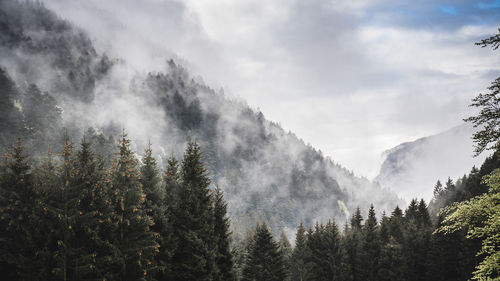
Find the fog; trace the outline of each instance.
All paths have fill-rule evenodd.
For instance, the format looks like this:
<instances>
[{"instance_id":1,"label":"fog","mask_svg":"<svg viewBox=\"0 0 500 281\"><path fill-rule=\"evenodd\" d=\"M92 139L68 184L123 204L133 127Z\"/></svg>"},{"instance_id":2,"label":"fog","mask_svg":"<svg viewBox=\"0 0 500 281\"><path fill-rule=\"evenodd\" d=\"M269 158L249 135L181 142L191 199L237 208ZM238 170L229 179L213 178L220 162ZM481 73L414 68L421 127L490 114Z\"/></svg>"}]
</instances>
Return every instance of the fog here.
<instances>
[{"instance_id":1,"label":"fog","mask_svg":"<svg viewBox=\"0 0 500 281\"><path fill-rule=\"evenodd\" d=\"M404 204L390 189L401 190L387 183L385 189L368 180L378 168L380 152L404 141L438 132L457 124L470 113L466 105L492 75L492 63L471 44L477 36L491 30L490 26L464 27L448 35L447 30L406 32L385 26L368 27L362 25L355 6L332 6L321 0L306 4L284 2L232 4L216 2L212 6L188 1L146 1L140 5L132 1L69 1L47 0L46 6L87 31L89 39L74 30L67 35L75 45L86 42L81 48L68 47L67 53L85 59L70 65L79 67L82 63L90 71L82 77L92 78L91 89L69 90L71 82L61 78L65 67L55 63L57 55L50 53L58 47L30 55L26 50L3 48L0 62L19 85L33 83L56 97L63 110L62 116L66 127L74 127L76 140L90 127L107 136L120 134L123 128L132 140L134 148L140 155L150 141L161 166L170 155L180 158L188 139L200 142L208 169L212 172L213 183L224 189L235 231L239 232L259 220L267 220L275 232L279 229L293 230L301 219L308 223L335 218L340 226L357 206L367 209L372 202L378 212L391 210L397 204ZM109 58L111 67L100 76L95 69L104 59L104 52ZM435 167L440 178L448 176L447 157L443 157L443 165ZM33 38L44 38L48 32L35 29L27 30ZM421 53L412 66L407 66L409 53ZM233 11L218 20L218 9ZM421 187L413 196L427 196ZM461 159L463 168L471 166L468 159ZM444 51L455 55L441 60ZM443 45L434 51L431 41ZM408 43L391 46L400 40ZM363 46L378 43L368 50ZM453 38L456 45L445 43ZM26 75L26 64L32 70ZM90 98L81 98L88 92ZM408 193L400 193L408 199Z\"/></svg>"},{"instance_id":2,"label":"fog","mask_svg":"<svg viewBox=\"0 0 500 281\"><path fill-rule=\"evenodd\" d=\"M423 198L428 202L432 199L433 193L433 188L437 181L446 182L449 176L454 181L469 173L473 166L479 169L485 158L490 154L489 150L474 158L474 153L469 149L474 145L471 136L475 131L471 124L464 124L442 133L402 144L384 153L384 159L379 175L374 179L382 185L393 190L408 202L414 198Z\"/></svg>"},{"instance_id":3,"label":"fog","mask_svg":"<svg viewBox=\"0 0 500 281\"><path fill-rule=\"evenodd\" d=\"M306 141L360 175L372 178L378 173L382 152L401 143L442 132L460 124L462 119L474 113L467 106L475 95L486 88L498 72L499 58L487 50L476 47L473 43L495 32L500 18L495 10L474 5L467 1L457 1L452 5L459 14L451 15L432 1L419 2L369 1L294 1L290 0L229 2L217 0L209 1L106 1L46 0L46 5L88 30L100 49L126 58L130 64L147 71L161 69L164 60L173 56L181 58L192 72L200 75L214 88L224 87L225 92L244 98L253 108L258 108L271 120L294 132ZM408 16L405 11L412 11L414 16Z\"/></svg>"}]
</instances>

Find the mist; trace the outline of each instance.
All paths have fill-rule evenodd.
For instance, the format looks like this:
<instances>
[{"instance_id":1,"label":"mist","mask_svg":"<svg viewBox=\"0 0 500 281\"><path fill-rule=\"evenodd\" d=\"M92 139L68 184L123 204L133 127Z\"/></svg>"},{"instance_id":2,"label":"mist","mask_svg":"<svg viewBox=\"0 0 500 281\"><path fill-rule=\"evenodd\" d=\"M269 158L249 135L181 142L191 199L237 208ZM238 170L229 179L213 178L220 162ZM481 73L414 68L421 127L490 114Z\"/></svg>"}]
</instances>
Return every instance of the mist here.
<instances>
[{"instance_id":1,"label":"mist","mask_svg":"<svg viewBox=\"0 0 500 281\"><path fill-rule=\"evenodd\" d=\"M476 131L470 124L464 124L436 135L431 136L404 143L385 152L383 156L384 158L379 174L374 180L383 186L392 190L408 202L414 198L423 198L428 202L433 198L433 188L437 181L446 182L449 177L454 181L462 177L470 172L473 166L479 168L489 154L489 150L475 157L472 148L474 144L471 138L472 134Z\"/></svg>"},{"instance_id":2,"label":"mist","mask_svg":"<svg viewBox=\"0 0 500 281\"><path fill-rule=\"evenodd\" d=\"M471 15L448 15L441 11L430 1L397 5L389 1L364 1L354 4L338 1L311 1L304 3L297 1L241 1L234 3L223 1L142 1L140 5L133 1L73 1L50 0L45 2L47 6L88 30L98 49L125 59L136 68L145 71L161 71L165 59L175 58L195 76L200 75L214 89L224 88L225 94L242 98L253 108L260 109L268 119L278 123L287 131L292 131L328 156L362 176L374 178L379 170L381 152L402 143L442 132L461 124L463 119L474 113L473 109L467 107L472 97L484 89L495 75L499 59L489 51L478 48L472 43L496 30L499 15L492 10L481 10L464 1L456 2L457 7ZM425 13L428 18L419 17L409 18L404 16L405 8Z\"/></svg>"}]
</instances>

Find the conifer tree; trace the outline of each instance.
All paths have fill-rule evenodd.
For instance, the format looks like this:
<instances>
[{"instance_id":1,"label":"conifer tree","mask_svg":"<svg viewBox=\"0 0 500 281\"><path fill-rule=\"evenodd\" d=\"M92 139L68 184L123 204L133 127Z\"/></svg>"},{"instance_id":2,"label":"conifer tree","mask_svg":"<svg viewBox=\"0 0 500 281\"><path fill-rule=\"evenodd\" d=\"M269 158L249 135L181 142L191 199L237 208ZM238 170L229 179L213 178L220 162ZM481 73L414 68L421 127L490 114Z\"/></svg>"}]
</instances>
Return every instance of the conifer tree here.
<instances>
[{"instance_id":1,"label":"conifer tree","mask_svg":"<svg viewBox=\"0 0 500 281\"><path fill-rule=\"evenodd\" d=\"M413 199L405 212L405 223L403 250L405 254L405 258L407 274L407 280L425 280L426 276L423 273L427 271L427 264L426 260L430 236L430 229L423 226L424 217L427 210L425 206L425 203L421 206L422 210L420 210L416 199Z\"/></svg>"},{"instance_id":2,"label":"conifer tree","mask_svg":"<svg viewBox=\"0 0 500 281\"><path fill-rule=\"evenodd\" d=\"M0 270L4 278L17 278L18 273L23 280L29 280L34 277L31 274L31 263L34 253L30 246L32 241L29 236L34 230L32 227L32 214L36 197L31 167L26 155L24 155L24 148L20 139L12 150L12 154L8 155L5 162L5 166L1 166L0 175Z\"/></svg>"},{"instance_id":3,"label":"conifer tree","mask_svg":"<svg viewBox=\"0 0 500 281\"><path fill-rule=\"evenodd\" d=\"M290 265L292 252L292 248L287 236L285 232L283 230L280 234L279 244L279 250L283 258L284 263L285 267L285 271L287 274L286 280L290 280L289 271L290 273Z\"/></svg>"},{"instance_id":4,"label":"conifer tree","mask_svg":"<svg viewBox=\"0 0 500 281\"><path fill-rule=\"evenodd\" d=\"M377 280L384 281L406 281L406 270L403 249L402 245L398 242L392 237L390 237L388 242L382 246L379 262Z\"/></svg>"},{"instance_id":5,"label":"conifer tree","mask_svg":"<svg viewBox=\"0 0 500 281\"><path fill-rule=\"evenodd\" d=\"M173 195L177 202L173 207L172 215L173 233L177 246L173 254L172 261L172 271L171 273L173 280L212 280L216 271L215 262L214 223L212 205L212 201L209 188L210 180L200 158L201 157L200 148L196 143L190 142L186 149L180 172L180 181L181 185L178 196Z\"/></svg>"},{"instance_id":6,"label":"conifer tree","mask_svg":"<svg viewBox=\"0 0 500 281\"><path fill-rule=\"evenodd\" d=\"M295 246L292 252L290 263L290 277L292 281L304 281L307 274L307 268L306 261L307 255L306 238L305 229L302 221L301 221L296 233Z\"/></svg>"},{"instance_id":7,"label":"conifer tree","mask_svg":"<svg viewBox=\"0 0 500 281\"><path fill-rule=\"evenodd\" d=\"M165 201L165 191L162 187L161 177L158 169L156 161L152 154L151 143L145 151L142 161L142 165L140 169L140 181L142 185L145 196L146 195L144 207L147 215L152 218L154 223L151 227L151 230L155 233L156 241L159 246L159 253L156 255L155 260L156 271L158 271L160 276L166 270L167 262L169 259L169 254L166 243L168 242L169 234L168 229L167 213Z\"/></svg>"},{"instance_id":8,"label":"conifer tree","mask_svg":"<svg viewBox=\"0 0 500 281\"><path fill-rule=\"evenodd\" d=\"M355 281L363 281L362 270L362 262L364 253L362 248L363 244L362 223L363 219L361 215L359 207L358 207L353 215L351 219L351 225L350 229L347 233L345 239L347 262L349 267L348 271L350 276L349 279Z\"/></svg>"},{"instance_id":9,"label":"conifer tree","mask_svg":"<svg viewBox=\"0 0 500 281\"><path fill-rule=\"evenodd\" d=\"M324 225L316 224L314 232L307 236L307 245L310 251L309 261L311 265L311 270L309 276L305 279L310 280L342 280L344 277L346 268L343 264L344 260L343 252L341 248L340 235L337 226L331 221Z\"/></svg>"},{"instance_id":10,"label":"conifer tree","mask_svg":"<svg viewBox=\"0 0 500 281\"><path fill-rule=\"evenodd\" d=\"M396 242L402 243L403 241L403 222L404 218L402 210L397 205L396 207L391 214L391 216L389 219L389 230L390 236L394 238Z\"/></svg>"},{"instance_id":11,"label":"conifer tree","mask_svg":"<svg viewBox=\"0 0 500 281\"><path fill-rule=\"evenodd\" d=\"M421 199L418 206L418 224L421 228L422 227L428 228L432 226L432 224L427 206L427 205L423 199Z\"/></svg>"},{"instance_id":12,"label":"conifer tree","mask_svg":"<svg viewBox=\"0 0 500 281\"><path fill-rule=\"evenodd\" d=\"M130 149L130 141L124 134L119 142L119 158L115 160L109 173L110 185L110 190L112 193L112 200L114 220L116 224L113 235L113 243L118 249L122 258L122 267L120 279L125 280L144 280L151 279L154 267L154 255L159 251L154 232L150 228L154 223L151 217L146 214L145 203L146 196L143 191L136 160L134 154Z\"/></svg>"},{"instance_id":13,"label":"conifer tree","mask_svg":"<svg viewBox=\"0 0 500 281\"><path fill-rule=\"evenodd\" d=\"M363 218L361 215L360 209L358 206L356 209L355 215L354 213L351 219L351 228L353 229L358 228L356 229L361 229L362 225Z\"/></svg>"},{"instance_id":14,"label":"conifer tree","mask_svg":"<svg viewBox=\"0 0 500 281\"><path fill-rule=\"evenodd\" d=\"M381 244L384 245L388 243L390 234L389 233L389 219L386 215L385 210L382 214L382 216L380 226L380 234Z\"/></svg>"},{"instance_id":15,"label":"conifer tree","mask_svg":"<svg viewBox=\"0 0 500 281\"><path fill-rule=\"evenodd\" d=\"M222 190L217 187L213 198L214 200L214 238L216 241L216 252L215 261L217 270L213 280L216 281L231 281L235 280L235 276L233 268L233 258L230 247L231 233L229 229L230 225L229 219L227 216L227 204L224 200Z\"/></svg>"},{"instance_id":16,"label":"conifer tree","mask_svg":"<svg viewBox=\"0 0 500 281\"><path fill-rule=\"evenodd\" d=\"M284 281L286 277L282 254L280 253L278 244L274 241L271 233L264 222L260 225L256 225L255 234L252 243L251 242L249 252L243 272L243 281L256 281L260 280L273 281Z\"/></svg>"},{"instance_id":17,"label":"conifer tree","mask_svg":"<svg viewBox=\"0 0 500 281\"><path fill-rule=\"evenodd\" d=\"M75 173L73 183L75 187L75 192L80 195L77 202L78 212L78 216L74 226L76 243L85 248L84 257L88 261L84 263L80 261L81 267L90 269L86 275L78 275L76 279L103 279L112 280L117 278L117 265L115 260L119 260L116 247L108 240L113 228L111 213L111 201L105 181L106 177L104 163L95 156L90 144L84 138L81 143L80 149L77 153L75 161Z\"/></svg>"},{"instance_id":18,"label":"conifer tree","mask_svg":"<svg viewBox=\"0 0 500 281\"><path fill-rule=\"evenodd\" d=\"M360 269L363 274L363 279L368 281L369 280L375 280L378 272L378 259L380 255L380 235L375 213L373 205L371 205L369 210L368 217L363 227L364 240L363 243L363 260L362 265Z\"/></svg>"},{"instance_id":19,"label":"conifer tree","mask_svg":"<svg viewBox=\"0 0 500 281\"><path fill-rule=\"evenodd\" d=\"M48 269L50 269L50 279L67 280L80 280L109 278L113 277L111 265L114 259L112 245L104 240L102 234L111 228L110 220L106 220L109 211L109 203L104 184L104 172L95 161L89 147L90 144L84 142L81 149L75 157L72 144L66 139L61 159L61 165L51 171L51 162L48 158L47 167L40 170L41 189L39 207L39 217L44 223L44 228L48 228L47 244L46 249L52 254L53 264L48 262Z\"/></svg>"},{"instance_id":20,"label":"conifer tree","mask_svg":"<svg viewBox=\"0 0 500 281\"><path fill-rule=\"evenodd\" d=\"M179 173L178 166L178 161L173 156L168 159L167 166L163 176L163 187L165 194L164 202L167 221L167 228L166 226L167 233L160 233L164 244L160 249L160 254L164 260L166 267L161 271L157 275L158 280L175 280L174 277L175 272L172 257L177 247L179 239L178 238L182 232L176 226L183 225L180 217L179 200L181 192Z\"/></svg>"}]
</instances>

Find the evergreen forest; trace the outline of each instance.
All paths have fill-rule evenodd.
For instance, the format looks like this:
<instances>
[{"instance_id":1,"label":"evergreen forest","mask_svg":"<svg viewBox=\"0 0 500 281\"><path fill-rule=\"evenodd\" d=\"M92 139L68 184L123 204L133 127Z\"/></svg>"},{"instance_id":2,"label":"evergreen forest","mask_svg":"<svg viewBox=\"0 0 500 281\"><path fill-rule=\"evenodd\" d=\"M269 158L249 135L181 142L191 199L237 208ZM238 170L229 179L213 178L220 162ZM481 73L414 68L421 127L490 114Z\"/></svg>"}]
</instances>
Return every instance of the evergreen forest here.
<instances>
[{"instance_id":1,"label":"evergreen forest","mask_svg":"<svg viewBox=\"0 0 500 281\"><path fill-rule=\"evenodd\" d=\"M97 51L86 32L61 18L38 1L0 0L0 279L10 281L62 280L153 281L433 281L500 280L500 77L493 81L486 91L473 98L471 106L479 112L463 120L477 129L472 136L475 154L491 153L480 167L474 167L460 178L435 182L431 201L415 198L406 203L393 192L366 178L357 176L277 124L266 120L262 112L211 88L172 59L166 62L166 71L128 76L126 83L120 83L125 62ZM495 51L500 47L500 32L475 44Z\"/></svg>"}]
</instances>

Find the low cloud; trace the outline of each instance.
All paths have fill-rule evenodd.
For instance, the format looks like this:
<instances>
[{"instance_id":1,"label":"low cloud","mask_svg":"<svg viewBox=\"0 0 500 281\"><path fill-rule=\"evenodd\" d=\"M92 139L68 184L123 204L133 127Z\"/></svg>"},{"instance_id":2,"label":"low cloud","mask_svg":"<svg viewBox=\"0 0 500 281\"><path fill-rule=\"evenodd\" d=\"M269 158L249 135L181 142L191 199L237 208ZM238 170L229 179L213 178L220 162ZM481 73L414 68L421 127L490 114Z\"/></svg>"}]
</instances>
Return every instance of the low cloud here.
<instances>
[{"instance_id":1,"label":"low cloud","mask_svg":"<svg viewBox=\"0 0 500 281\"><path fill-rule=\"evenodd\" d=\"M500 58L491 51L474 46L474 42L495 32L500 22L498 8L490 2L456 1L445 7L456 14L443 12L443 4L432 1L417 2L373 1L299 1L291 0L269 1L180 1L168 0L130 1L107 1L45 0L46 5L88 30L96 40L100 49L117 56L126 57L136 68L148 71L161 69L166 59L173 56L185 61L191 70L203 76L208 84L244 99L254 108L260 108L268 118L279 123L339 162L361 175L372 177L377 173L381 152L402 142L443 131L461 123L461 119L475 113L468 106L472 97L486 88L493 77L498 76Z\"/></svg>"}]
</instances>

